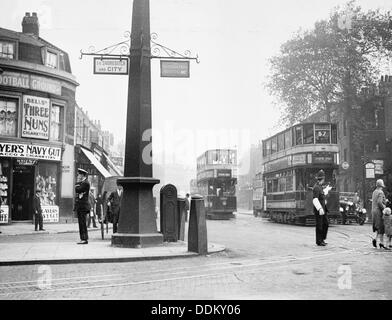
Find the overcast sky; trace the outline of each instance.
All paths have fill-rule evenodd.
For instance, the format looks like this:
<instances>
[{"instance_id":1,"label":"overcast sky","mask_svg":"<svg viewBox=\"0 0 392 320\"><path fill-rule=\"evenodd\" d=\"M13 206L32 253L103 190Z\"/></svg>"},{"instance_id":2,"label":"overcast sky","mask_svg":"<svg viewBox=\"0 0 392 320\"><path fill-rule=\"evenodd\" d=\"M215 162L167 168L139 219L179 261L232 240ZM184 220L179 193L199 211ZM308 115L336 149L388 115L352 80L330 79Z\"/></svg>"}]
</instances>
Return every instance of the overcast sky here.
<instances>
[{"instance_id":1,"label":"overcast sky","mask_svg":"<svg viewBox=\"0 0 392 320\"><path fill-rule=\"evenodd\" d=\"M152 97L154 154L160 163L159 155L163 149L168 154L165 160L171 162L189 163L209 147L222 147L247 146L276 132L279 112L272 104L272 99L263 87L268 71L268 59L277 53L281 44L290 38L299 28L308 29L318 20L327 18L334 7L347 2L339 0L270 0L150 0L151 20L151 31L158 34L157 42L182 53L186 50L199 55L200 63L191 62L190 79L160 78L159 60L152 60ZM103 128L113 132L117 140L125 140L125 119L127 103L127 76L94 75L92 57L79 58L80 49L87 51L90 46L100 49L124 40L124 32L131 29L132 0L90 0L76 1L15 0L0 2L1 27L21 32L21 22L25 12L37 12L40 23L40 36L69 53L73 73L80 84L77 90L77 102L93 119L100 120ZM357 0L364 10L378 8L389 11L392 6L391 0ZM205 137L214 133L219 137L229 136L229 139Z\"/></svg>"}]
</instances>

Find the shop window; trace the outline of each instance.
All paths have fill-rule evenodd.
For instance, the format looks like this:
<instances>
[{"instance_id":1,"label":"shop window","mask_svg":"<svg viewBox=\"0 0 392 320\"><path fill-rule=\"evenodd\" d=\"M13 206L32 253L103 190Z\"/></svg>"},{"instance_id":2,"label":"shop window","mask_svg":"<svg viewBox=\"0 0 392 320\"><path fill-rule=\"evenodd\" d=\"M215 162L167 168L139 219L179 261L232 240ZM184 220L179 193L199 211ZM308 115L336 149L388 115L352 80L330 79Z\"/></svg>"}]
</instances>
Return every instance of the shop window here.
<instances>
[{"instance_id":1,"label":"shop window","mask_svg":"<svg viewBox=\"0 0 392 320\"><path fill-rule=\"evenodd\" d=\"M303 125L303 136L304 144L313 144L314 142L314 135L313 124L307 124Z\"/></svg>"},{"instance_id":2,"label":"shop window","mask_svg":"<svg viewBox=\"0 0 392 320\"><path fill-rule=\"evenodd\" d=\"M17 132L17 100L6 99L4 98L0 98L0 135L12 136L16 136Z\"/></svg>"},{"instance_id":3,"label":"shop window","mask_svg":"<svg viewBox=\"0 0 392 320\"><path fill-rule=\"evenodd\" d=\"M10 188L9 190L10 182L10 164L9 160L3 159L5 160L0 160L0 224L3 223L8 223L9 219L9 198Z\"/></svg>"},{"instance_id":4,"label":"shop window","mask_svg":"<svg viewBox=\"0 0 392 320\"><path fill-rule=\"evenodd\" d=\"M53 52L47 51L46 54L46 66L50 67L51 68L57 69L58 67L58 56L57 54Z\"/></svg>"},{"instance_id":5,"label":"shop window","mask_svg":"<svg viewBox=\"0 0 392 320\"><path fill-rule=\"evenodd\" d=\"M15 59L15 43L4 41L0 41L0 58L13 59Z\"/></svg>"},{"instance_id":6,"label":"shop window","mask_svg":"<svg viewBox=\"0 0 392 320\"><path fill-rule=\"evenodd\" d=\"M55 105L53 104L51 108L50 129L50 139L53 140L57 141L61 141L62 137L62 114L63 109L61 106Z\"/></svg>"},{"instance_id":7,"label":"shop window","mask_svg":"<svg viewBox=\"0 0 392 320\"><path fill-rule=\"evenodd\" d=\"M58 194L57 190L58 186L57 184L58 170L58 164L48 163L43 162L38 164L38 173L36 179L36 189L41 190L41 206L51 206L58 205L58 200L57 196Z\"/></svg>"},{"instance_id":8,"label":"shop window","mask_svg":"<svg viewBox=\"0 0 392 320\"><path fill-rule=\"evenodd\" d=\"M316 144L329 144L330 142L330 125L328 124L316 124L315 126L315 130Z\"/></svg>"}]
</instances>

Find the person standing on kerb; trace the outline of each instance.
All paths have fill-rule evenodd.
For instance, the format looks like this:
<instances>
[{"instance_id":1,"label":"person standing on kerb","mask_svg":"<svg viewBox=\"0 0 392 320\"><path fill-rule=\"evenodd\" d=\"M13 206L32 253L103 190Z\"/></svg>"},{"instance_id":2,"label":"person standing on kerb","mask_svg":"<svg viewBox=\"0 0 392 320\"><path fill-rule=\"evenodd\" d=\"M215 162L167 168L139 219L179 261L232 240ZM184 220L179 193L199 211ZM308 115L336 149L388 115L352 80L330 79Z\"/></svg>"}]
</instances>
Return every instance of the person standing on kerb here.
<instances>
[{"instance_id":1,"label":"person standing on kerb","mask_svg":"<svg viewBox=\"0 0 392 320\"><path fill-rule=\"evenodd\" d=\"M81 241L77 244L88 244L88 234L86 220L87 214L91 213L90 212L90 205L89 198L90 184L87 179L88 172L80 168L76 171L78 172L77 177L77 182L75 186L75 192L76 194L74 210L77 214L78 220L80 237Z\"/></svg>"},{"instance_id":2,"label":"person standing on kerb","mask_svg":"<svg viewBox=\"0 0 392 320\"><path fill-rule=\"evenodd\" d=\"M108 198L108 206L110 206L110 210L112 211L113 219L113 233L117 233L119 218L121 205L122 197L122 186L117 182L117 189L111 193L109 197Z\"/></svg>"},{"instance_id":3,"label":"person standing on kerb","mask_svg":"<svg viewBox=\"0 0 392 320\"><path fill-rule=\"evenodd\" d=\"M189 193L186 194L185 203L185 207L186 211L185 216L185 222L189 221L188 220L188 217L190 209L190 197Z\"/></svg>"},{"instance_id":4,"label":"person standing on kerb","mask_svg":"<svg viewBox=\"0 0 392 320\"><path fill-rule=\"evenodd\" d=\"M33 199L33 207L34 217L35 227L35 231L38 231L38 225L39 227L39 231L45 231L45 229L43 229L43 219L41 203L40 194L41 196L41 192L38 188L35 193L35 195Z\"/></svg>"},{"instance_id":5,"label":"person standing on kerb","mask_svg":"<svg viewBox=\"0 0 392 320\"><path fill-rule=\"evenodd\" d=\"M316 221L316 244L319 246L326 246L327 244L325 241L327 237L328 227L329 226L327 213L328 211L325 200L325 196L324 191L322 186L325 181L325 174L323 170L320 170L316 175L317 181L313 188L313 211L315 215Z\"/></svg>"}]
</instances>

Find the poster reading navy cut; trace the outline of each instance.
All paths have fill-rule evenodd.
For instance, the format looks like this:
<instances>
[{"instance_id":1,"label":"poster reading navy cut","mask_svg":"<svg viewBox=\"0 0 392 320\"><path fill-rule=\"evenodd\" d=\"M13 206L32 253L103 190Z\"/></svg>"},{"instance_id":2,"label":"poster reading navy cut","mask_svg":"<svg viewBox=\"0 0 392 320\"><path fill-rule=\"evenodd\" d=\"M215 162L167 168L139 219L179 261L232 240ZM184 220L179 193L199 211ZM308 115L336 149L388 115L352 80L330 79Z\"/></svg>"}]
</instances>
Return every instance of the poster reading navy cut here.
<instances>
[{"instance_id":1,"label":"poster reading navy cut","mask_svg":"<svg viewBox=\"0 0 392 320\"><path fill-rule=\"evenodd\" d=\"M25 95L23 96L22 125L22 137L26 137L40 139L49 140L49 133L50 111L49 112L50 104L50 99L33 96Z\"/></svg>"}]
</instances>

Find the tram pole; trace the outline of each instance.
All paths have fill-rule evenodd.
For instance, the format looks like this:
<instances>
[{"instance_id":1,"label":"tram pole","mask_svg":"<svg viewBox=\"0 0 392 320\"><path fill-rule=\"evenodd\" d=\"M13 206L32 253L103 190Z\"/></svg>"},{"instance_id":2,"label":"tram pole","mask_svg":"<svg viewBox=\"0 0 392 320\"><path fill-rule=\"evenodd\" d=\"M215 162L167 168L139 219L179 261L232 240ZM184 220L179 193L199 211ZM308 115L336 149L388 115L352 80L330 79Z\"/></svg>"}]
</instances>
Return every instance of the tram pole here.
<instances>
[{"instance_id":1,"label":"tram pole","mask_svg":"<svg viewBox=\"0 0 392 320\"><path fill-rule=\"evenodd\" d=\"M141 247L158 245L163 243L163 235L157 232L155 216L155 210L152 191L153 186L159 183L159 179L154 179L152 173L152 139L151 130L152 126L151 107L151 70L150 61L151 57L150 32L150 17L149 0L134 0L133 4L129 74L125 154L124 177L117 180L124 187L119 220L118 233L112 234L112 246L129 247Z\"/></svg>"}]
</instances>

